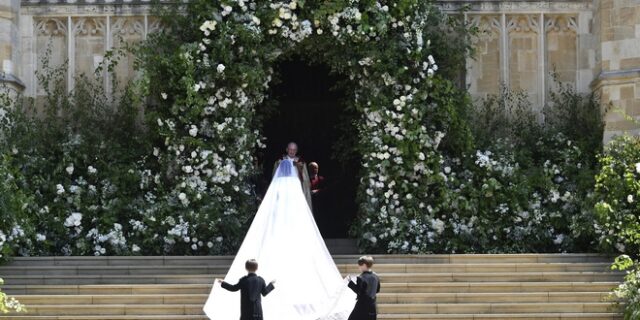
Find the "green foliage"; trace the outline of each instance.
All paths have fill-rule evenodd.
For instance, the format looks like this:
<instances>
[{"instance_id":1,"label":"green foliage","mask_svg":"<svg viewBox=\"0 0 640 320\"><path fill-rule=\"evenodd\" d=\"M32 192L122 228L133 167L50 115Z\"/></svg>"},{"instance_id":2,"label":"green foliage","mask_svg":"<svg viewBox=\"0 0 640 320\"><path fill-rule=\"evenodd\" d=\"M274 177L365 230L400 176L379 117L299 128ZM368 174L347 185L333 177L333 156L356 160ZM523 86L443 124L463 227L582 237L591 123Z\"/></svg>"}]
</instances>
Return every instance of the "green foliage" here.
<instances>
[{"instance_id":1,"label":"green foliage","mask_svg":"<svg viewBox=\"0 0 640 320\"><path fill-rule=\"evenodd\" d=\"M624 283L620 284L614 291L614 296L619 299L623 300L625 304L624 313L624 320L634 320L640 318L640 262L631 258L629 255L622 255L617 257L612 267L612 270L618 270L627 272Z\"/></svg>"},{"instance_id":2,"label":"green foliage","mask_svg":"<svg viewBox=\"0 0 640 320\"><path fill-rule=\"evenodd\" d=\"M640 138L624 135L615 138L608 144L604 154L599 158L601 170L596 177L595 198L597 202L595 206L596 214L596 230L602 249L609 252L613 251L626 252L640 252L640 206L638 202L640 198Z\"/></svg>"},{"instance_id":3,"label":"green foliage","mask_svg":"<svg viewBox=\"0 0 640 320\"><path fill-rule=\"evenodd\" d=\"M0 314L4 314L8 313L12 311L17 312L26 312L27 308L14 298L6 294L0 290ZM5 283L2 278L0 278L0 287Z\"/></svg>"},{"instance_id":4,"label":"green foliage","mask_svg":"<svg viewBox=\"0 0 640 320\"><path fill-rule=\"evenodd\" d=\"M568 86L561 86L553 95L553 106L549 106L544 119L532 107L526 93L503 89L500 95L490 96L475 107L468 109L470 116L458 115L464 130L450 130L447 134L457 134L465 143L456 148L444 149L446 156L436 174L444 181L444 186L433 183L437 188L430 189L438 200L421 204L424 215L407 221L393 216L390 223L380 228L368 228L368 236L375 237L383 252L548 252L592 250L594 236L592 200L594 177L598 166L595 156L601 148L603 127L598 104L594 97L581 95ZM434 96L465 97L446 93L451 91L436 85ZM446 109L443 114L451 116L449 124L455 124L456 109Z\"/></svg>"}]
</instances>

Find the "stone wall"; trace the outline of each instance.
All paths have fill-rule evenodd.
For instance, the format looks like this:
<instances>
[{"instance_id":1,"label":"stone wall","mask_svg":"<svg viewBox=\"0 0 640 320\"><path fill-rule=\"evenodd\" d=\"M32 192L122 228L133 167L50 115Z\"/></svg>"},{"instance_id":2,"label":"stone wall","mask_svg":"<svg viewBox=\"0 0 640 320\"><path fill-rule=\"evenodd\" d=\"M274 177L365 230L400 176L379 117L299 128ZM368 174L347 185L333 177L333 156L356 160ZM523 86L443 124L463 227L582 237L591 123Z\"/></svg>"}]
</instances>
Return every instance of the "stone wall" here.
<instances>
[{"instance_id":1,"label":"stone wall","mask_svg":"<svg viewBox=\"0 0 640 320\"><path fill-rule=\"evenodd\" d=\"M439 5L446 11L456 15L463 6L469 7L463 17L482 32L476 42L477 56L467 63L466 84L474 97L478 99L498 92L503 85L513 89L522 89L529 92L531 101L540 108L547 102L549 92L555 84L552 72L559 81L573 84L580 93L595 91L602 96L603 110L607 110L607 139L624 131L638 132L638 125L605 107L611 104L622 109L629 115L636 117L640 115L640 0L567 0L545 1L523 0L502 1L496 0L439 0ZM91 73L103 60L106 51L145 39L149 33L159 28L158 22L148 15L150 11L149 0L24 0L0 0L0 60L5 71L10 70L2 79L14 79L18 87L24 83L24 94L37 97L43 94L43 89L37 86L36 71L42 69L42 57L49 56L50 65L68 64L65 68L68 89L73 88L75 76L81 73ZM117 80L124 81L133 76L133 56L127 56L118 64Z\"/></svg>"},{"instance_id":2,"label":"stone wall","mask_svg":"<svg viewBox=\"0 0 640 320\"><path fill-rule=\"evenodd\" d=\"M601 39L597 48L600 59L597 69L599 73L592 86L595 91L601 94L603 102L603 109L606 113L606 126L605 139L609 139L614 135L624 132L640 134L639 126L637 122L640 118L640 0L597 0L595 26ZM627 117L633 117L635 121L628 120Z\"/></svg>"},{"instance_id":3,"label":"stone wall","mask_svg":"<svg viewBox=\"0 0 640 320\"><path fill-rule=\"evenodd\" d=\"M19 18L20 0L0 0L0 82L7 84L15 91L23 90L24 86L20 80L16 70L19 66L17 63L20 53L19 40L19 27L18 29Z\"/></svg>"}]
</instances>

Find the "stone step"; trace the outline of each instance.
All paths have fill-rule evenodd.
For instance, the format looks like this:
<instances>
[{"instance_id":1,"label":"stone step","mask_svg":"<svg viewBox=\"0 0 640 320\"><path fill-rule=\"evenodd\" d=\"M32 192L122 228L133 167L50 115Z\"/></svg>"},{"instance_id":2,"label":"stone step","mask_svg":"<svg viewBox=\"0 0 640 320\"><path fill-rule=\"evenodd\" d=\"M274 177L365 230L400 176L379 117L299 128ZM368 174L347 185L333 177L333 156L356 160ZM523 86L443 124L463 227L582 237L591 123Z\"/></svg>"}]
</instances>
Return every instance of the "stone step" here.
<instances>
[{"instance_id":1,"label":"stone step","mask_svg":"<svg viewBox=\"0 0 640 320\"><path fill-rule=\"evenodd\" d=\"M459 283L445 282L436 282L427 284L413 283L382 283L382 291L386 293L503 293L526 292L610 292L619 282L463 282ZM75 295L98 294L208 294L211 288L211 284L106 284L102 285L9 285L3 286L3 290L14 295L21 295L68 294Z\"/></svg>"},{"instance_id":2,"label":"stone step","mask_svg":"<svg viewBox=\"0 0 640 320\"><path fill-rule=\"evenodd\" d=\"M392 304L463 303L514 303L518 302L537 303L582 302L603 302L611 296L606 292L541 292L539 293L379 293L378 302L384 304ZM16 298L24 304L31 306L52 304L61 305L67 305L80 304L84 305L115 304L204 304L208 296L207 294L177 294L168 292L164 294L111 294L89 295L17 295Z\"/></svg>"},{"instance_id":3,"label":"stone step","mask_svg":"<svg viewBox=\"0 0 640 320\"><path fill-rule=\"evenodd\" d=\"M211 320L204 315L96 315L85 315L75 316L71 315L55 316L44 316L22 315L16 315L4 316L0 315L0 320Z\"/></svg>"},{"instance_id":4,"label":"stone step","mask_svg":"<svg viewBox=\"0 0 640 320\"><path fill-rule=\"evenodd\" d=\"M563 302L565 303L449 303L427 304L379 304L379 312L383 314L455 314L459 313L474 314L497 314L506 313L510 314L527 313L606 313L619 311L619 306L611 302L575 303Z\"/></svg>"},{"instance_id":5,"label":"stone step","mask_svg":"<svg viewBox=\"0 0 640 320\"><path fill-rule=\"evenodd\" d=\"M484 319L603 320L621 319L620 307L615 300L608 299L610 290L620 283L625 273L611 271L609 267L613 257L587 254L523 254L519 255L388 255L376 256L375 270L383 281L379 298L380 319L406 320L413 319ZM29 314L0 316L0 320L10 319L21 320L52 319L83 320L100 319L104 320L203 319L202 306L208 296L213 279L225 275L234 257L53 257L19 258L0 269L0 275L5 278L5 291L18 297L29 309ZM343 275L357 273L355 262L358 255L333 255Z\"/></svg>"},{"instance_id":6,"label":"stone step","mask_svg":"<svg viewBox=\"0 0 640 320\"><path fill-rule=\"evenodd\" d=\"M423 314L387 314L378 316L379 319L404 320L420 319L437 320L542 320L581 320L585 319L592 320L621 320L623 317L616 313L547 313L545 314L449 314L445 315ZM5 320L13 319L14 320L209 320L206 316L188 315L126 315L106 316L108 315L92 316L85 315L79 316L29 316L25 315L17 316L0 316L0 319Z\"/></svg>"},{"instance_id":7,"label":"stone step","mask_svg":"<svg viewBox=\"0 0 640 320\"><path fill-rule=\"evenodd\" d=\"M459 264L381 264L375 266L375 270L378 274L391 273L445 273L449 272L460 273L493 273L516 272L609 272L611 264L607 263L501 263ZM148 265L84 266L70 266L66 265L54 266L18 266L13 265L0 267L0 274L5 275L107 275L166 274L224 274L229 269L229 265L210 266L192 265L183 266L171 265L162 265L158 266ZM347 265L341 264L337 266L342 273L358 273L357 266L353 264Z\"/></svg>"},{"instance_id":8,"label":"stone step","mask_svg":"<svg viewBox=\"0 0 640 320\"><path fill-rule=\"evenodd\" d=\"M425 284L426 283L382 283L383 292L396 293L478 293L520 292L609 292L619 284L618 282L537 282L437 282Z\"/></svg>"},{"instance_id":9,"label":"stone step","mask_svg":"<svg viewBox=\"0 0 640 320\"><path fill-rule=\"evenodd\" d=\"M420 319L435 320L586 320L622 320L623 318L620 314L616 313L548 313L544 314L536 313L531 314L449 314L445 315L423 314L389 314L379 315L377 319L406 320Z\"/></svg>"},{"instance_id":10,"label":"stone step","mask_svg":"<svg viewBox=\"0 0 640 320\"><path fill-rule=\"evenodd\" d=\"M439 255L372 255L378 264L449 264L472 263L596 263L612 263L615 257L598 254L459 254L441 254ZM62 256L58 257L16 257L10 265L17 266L43 266L66 265L75 266L90 265L94 266L99 265L105 266L122 265L152 265L156 266L169 265L230 265L233 260L233 256L130 256L126 257L120 256L95 257L89 256L75 256L69 257ZM334 261L338 264L354 264L359 255L334 255Z\"/></svg>"},{"instance_id":11,"label":"stone step","mask_svg":"<svg viewBox=\"0 0 640 320\"><path fill-rule=\"evenodd\" d=\"M456 303L390 304L378 304L380 314L456 314L460 313L473 314L500 314L537 313L541 314L548 313L608 313L618 311L620 307L613 303L608 302L586 303ZM152 315L203 315L202 304L185 304L173 303L171 304L116 304L94 305L79 304L59 305L33 305L29 307L29 315Z\"/></svg>"},{"instance_id":12,"label":"stone step","mask_svg":"<svg viewBox=\"0 0 640 320\"><path fill-rule=\"evenodd\" d=\"M583 282L621 281L624 274L619 272L507 272L503 273L392 273L380 274L381 282L400 283L465 282L542 282L546 281ZM42 285L49 284L53 285L72 284L140 284L144 283L151 284L188 283L192 284L213 282L215 278L224 277L224 274L200 274L186 275L182 274L160 275L149 275L142 274L138 275L7 275L3 277L7 285L16 285L25 284Z\"/></svg>"},{"instance_id":13,"label":"stone step","mask_svg":"<svg viewBox=\"0 0 640 320\"><path fill-rule=\"evenodd\" d=\"M334 255L342 255L357 254L360 252L355 239L325 239L325 242L330 253Z\"/></svg>"}]
</instances>

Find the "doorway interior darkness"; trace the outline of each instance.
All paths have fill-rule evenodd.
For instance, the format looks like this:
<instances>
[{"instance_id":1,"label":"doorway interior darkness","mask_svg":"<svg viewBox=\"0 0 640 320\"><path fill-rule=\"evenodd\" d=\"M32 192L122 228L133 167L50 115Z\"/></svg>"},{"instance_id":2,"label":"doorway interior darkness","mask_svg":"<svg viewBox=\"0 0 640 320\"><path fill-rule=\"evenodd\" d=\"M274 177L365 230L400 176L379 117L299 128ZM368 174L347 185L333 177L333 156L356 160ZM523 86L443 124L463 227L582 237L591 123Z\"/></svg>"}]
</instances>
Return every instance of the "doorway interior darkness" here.
<instances>
[{"instance_id":1,"label":"doorway interior darkness","mask_svg":"<svg viewBox=\"0 0 640 320\"><path fill-rule=\"evenodd\" d=\"M284 155L287 142L294 141L299 145L299 154L305 162L318 162L320 169L320 175L325 177L324 191L314 197L315 217L321 232L325 238L342 238L348 236L348 231L357 211L356 198L358 159L349 159L345 161L343 156L335 156L340 152L337 147L354 138L355 130L350 124L353 117L345 108L343 102L346 98L346 92L337 86L342 77L331 75L327 66L309 64L297 57L289 57L273 67L279 75L269 93L269 101L275 102L275 105L265 105L259 112L263 126L263 134L267 139L265 148L259 158L262 162L263 178L258 189L264 193L271 178L274 162Z\"/></svg>"}]
</instances>

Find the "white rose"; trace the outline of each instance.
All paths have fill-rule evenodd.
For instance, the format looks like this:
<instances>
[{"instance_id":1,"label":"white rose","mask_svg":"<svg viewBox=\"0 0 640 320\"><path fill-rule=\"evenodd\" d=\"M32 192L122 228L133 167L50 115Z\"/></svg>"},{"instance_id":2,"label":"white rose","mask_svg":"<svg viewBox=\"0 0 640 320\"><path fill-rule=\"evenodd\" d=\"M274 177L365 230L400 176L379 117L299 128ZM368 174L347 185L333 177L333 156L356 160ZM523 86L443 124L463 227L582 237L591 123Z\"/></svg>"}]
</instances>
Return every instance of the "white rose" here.
<instances>
[{"instance_id":1,"label":"white rose","mask_svg":"<svg viewBox=\"0 0 640 320\"><path fill-rule=\"evenodd\" d=\"M186 200L186 194L184 193L180 193L178 196L179 200L183 201Z\"/></svg>"},{"instance_id":2,"label":"white rose","mask_svg":"<svg viewBox=\"0 0 640 320\"><path fill-rule=\"evenodd\" d=\"M627 201L628 203L632 203L634 202L634 198L633 195L629 194L627 197Z\"/></svg>"},{"instance_id":3,"label":"white rose","mask_svg":"<svg viewBox=\"0 0 640 320\"><path fill-rule=\"evenodd\" d=\"M88 172L91 174L93 174L97 173L97 169L92 166L89 166L88 168Z\"/></svg>"},{"instance_id":4,"label":"white rose","mask_svg":"<svg viewBox=\"0 0 640 320\"><path fill-rule=\"evenodd\" d=\"M161 95L162 99L165 100L169 97L168 96L167 93L162 92Z\"/></svg>"},{"instance_id":5,"label":"white rose","mask_svg":"<svg viewBox=\"0 0 640 320\"><path fill-rule=\"evenodd\" d=\"M193 125L191 125L191 128L189 130L189 135L193 137L196 137L198 133L198 129L197 126Z\"/></svg>"},{"instance_id":6,"label":"white rose","mask_svg":"<svg viewBox=\"0 0 640 320\"><path fill-rule=\"evenodd\" d=\"M216 70L217 68L217 72L219 73L223 73L226 68L223 64L218 64Z\"/></svg>"},{"instance_id":7,"label":"white rose","mask_svg":"<svg viewBox=\"0 0 640 320\"><path fill-rule=\"evenodd\" d=\"M70 175L72 175L74 171L74 167L73 164L71 164L67 167L66 168L66 172Z\"/></svg>"},{"instance_id":8,"label":"white rose","mask_svg":"<svg viewBox=\"0 0 640 320\"><path fill-rule=\"evenodd\" d=\"M640 174L640 162L635 164L635 169L638 174Z\"/></svg>"},{"instance_id":9,"label":"white rose","mask_svg":"<svg viewBox=\"0 0 640 320\"><path fill-rule=\"evenodd\" d=\"M136 253L140 251L141 249L138 245L134 244L132 246L132 252Z\"/></svg>"}]
</instances>

